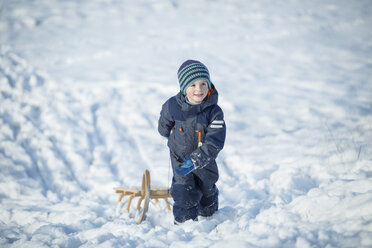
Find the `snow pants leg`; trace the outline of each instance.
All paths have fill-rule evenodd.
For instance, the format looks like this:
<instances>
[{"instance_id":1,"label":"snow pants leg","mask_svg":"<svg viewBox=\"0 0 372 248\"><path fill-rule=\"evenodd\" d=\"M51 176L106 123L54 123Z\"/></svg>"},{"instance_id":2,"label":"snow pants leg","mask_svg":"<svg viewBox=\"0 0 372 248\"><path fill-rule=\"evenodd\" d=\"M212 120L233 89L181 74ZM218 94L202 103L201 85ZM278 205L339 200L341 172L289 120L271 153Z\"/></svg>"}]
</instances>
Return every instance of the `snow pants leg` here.
<instances>
[{"instance_id":1,"label":"snow pants leg","mask_svg":"<svg viewBox=\"0 0 372 248\"><path fill-rule=\"evenodd\" d=\"M201 216L211 216L214 212L218 210L218 190L215 184L218 179L218 171L216 165L207 166L201 169L199 169L187 175L183 176L178 175L174 172L174 168L178 167L180 164L175 158L171 156L174 175L172 181L171 194L174 200L173 211L174 217L176 221L181 223L191 219L196 220L198 215Z\"/></svg>"}]
</instances>

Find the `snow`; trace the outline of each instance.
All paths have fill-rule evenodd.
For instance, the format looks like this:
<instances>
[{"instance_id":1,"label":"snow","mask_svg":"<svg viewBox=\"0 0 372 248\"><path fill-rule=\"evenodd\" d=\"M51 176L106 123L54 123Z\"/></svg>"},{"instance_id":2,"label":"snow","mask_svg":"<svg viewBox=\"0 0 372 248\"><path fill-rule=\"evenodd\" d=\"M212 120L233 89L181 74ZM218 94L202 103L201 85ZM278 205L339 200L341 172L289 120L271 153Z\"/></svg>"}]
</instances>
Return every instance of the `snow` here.
<instances>
[{"instance_id":1,"label":"snow","mask_svg":"<svg viewBox=\"0 0 372 248\"><path fill-rule=\"evenodd\" d=\"M372 247L372 55L372 5L370 1L266 1L154 1L121 1L107 0L89 1L3 0L0 6L0 247L224 247L228 244L234 247ZM227 127L226 145L218 158L220 173L220 210L212 217L174 227L172 213L167 211L164 204L151 203L147 219L140 225L124 210L114 217L117 197L112 187L139 185L144 169L150 170L153 184L170 186L168 149L165 141L157 132L157 122L162 103L179 90L176 75L179 65L188 58L201 60L209 67L212 80L218 89Z\"/></svg>"}]
</instances>

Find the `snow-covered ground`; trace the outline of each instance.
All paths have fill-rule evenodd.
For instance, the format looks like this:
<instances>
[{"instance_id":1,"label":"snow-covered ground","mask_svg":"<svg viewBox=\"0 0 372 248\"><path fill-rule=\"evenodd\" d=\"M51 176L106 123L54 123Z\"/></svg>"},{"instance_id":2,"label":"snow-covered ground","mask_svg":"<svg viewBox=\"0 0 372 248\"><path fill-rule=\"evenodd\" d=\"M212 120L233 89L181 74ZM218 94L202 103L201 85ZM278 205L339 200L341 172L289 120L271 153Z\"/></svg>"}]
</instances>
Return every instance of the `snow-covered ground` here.
<instances>
[{"instance_id":1,"label":"snow-covered ground","mask_svg":"<svg viewBox=\"0 0 372 248\"><path fill-rule=\"evenodd\" d=\"M291 1L239 1L235 0L199 1L127 1L105 0L92 1L24 0L1 0L0 8L0 247L226 247L226 243L233 247L372 247L372 30L372 4L370 0L350 1ZM170 181L168 152L165 141L157 134L157 122L162 102L179 91L176 73L179 65L188 58L202 60L209 68L212 79L218 90L228 129L226 144L218 159L220 174L220 209L213 218L174 227L172 213L167 211L164 205L151 203L147 220L140 225L124 211L114 218L117 197L112 188L123 185L139 185L143 171L149 168L154 184L168 186Z\"/></svg>"}]
</instances>

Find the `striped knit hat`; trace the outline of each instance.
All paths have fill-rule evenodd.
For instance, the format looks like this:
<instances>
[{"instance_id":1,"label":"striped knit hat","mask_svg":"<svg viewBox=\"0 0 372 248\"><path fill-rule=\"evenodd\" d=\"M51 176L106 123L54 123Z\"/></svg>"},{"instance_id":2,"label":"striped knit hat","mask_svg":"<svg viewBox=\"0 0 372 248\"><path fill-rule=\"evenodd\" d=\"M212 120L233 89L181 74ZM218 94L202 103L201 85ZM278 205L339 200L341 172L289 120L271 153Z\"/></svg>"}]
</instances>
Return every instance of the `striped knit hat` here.
<instances>
[{"instance_id":1,"label":"striped knit hat","mask_svg":"<svg viewBox=\"0 0 372 248\"><path fill-rule=\"evenodd\" d=\"M211 85L209 72L206 66L200 62L195 60L186 60L180 67L178 71L178 78L180 86L181 91L185 96L186 94L186 89L194 82L198 80L205 80L208 84L209 89L211 89Z\"/></svg>"}]
</instances>

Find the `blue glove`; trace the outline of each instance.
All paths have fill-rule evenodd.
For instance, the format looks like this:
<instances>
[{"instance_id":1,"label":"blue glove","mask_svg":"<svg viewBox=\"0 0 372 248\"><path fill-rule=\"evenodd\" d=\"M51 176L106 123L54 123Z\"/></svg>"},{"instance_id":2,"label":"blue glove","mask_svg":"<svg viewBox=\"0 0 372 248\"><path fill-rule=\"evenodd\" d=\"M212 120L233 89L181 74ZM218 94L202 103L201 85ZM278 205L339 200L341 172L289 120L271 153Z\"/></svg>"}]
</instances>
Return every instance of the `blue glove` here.
<instances>
[{"instance_id":1,"label":"blue glove","mask_svg":"<svg viewBox=\"0 0 372 248\"><path fill-rule=\"evenodd\" d=\"M176 168L175 167L175 172L179 175L184 176L190 173L195 170L195 167L193 163L190 158L185 158L183 162L180 167Z\"/></svg>"}]
</instances>

